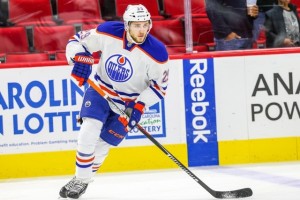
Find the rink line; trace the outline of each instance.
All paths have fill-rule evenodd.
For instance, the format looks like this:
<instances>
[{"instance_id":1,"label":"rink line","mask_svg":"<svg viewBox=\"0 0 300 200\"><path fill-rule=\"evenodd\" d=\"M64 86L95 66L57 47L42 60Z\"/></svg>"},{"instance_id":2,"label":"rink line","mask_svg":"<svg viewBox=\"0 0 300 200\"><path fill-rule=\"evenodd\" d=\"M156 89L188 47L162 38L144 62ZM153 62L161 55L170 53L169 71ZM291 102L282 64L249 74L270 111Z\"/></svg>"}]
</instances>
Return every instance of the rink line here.
<instances>
[{"instance_id":1,"label":"rink line","mask_svg":"<svg viewBox=\"0 0 300 200\"><path fill-rule=\"evenodd\" d=\"M284 138L279 138L257 139L247 140L225 141L219 141L219 161L220 165L242 164L253 163L273 162L292 161L300 160L300 137L288 137Z\"/></svg>"},{"instance_id":2,"label":"rink line","mask_svg":"<svg viewBox=\"0 0 300 200\"><path fill-rule=\"evenodd\" d=\"M1 166L0 175L0 179L21 178L49 176L70 175L74 174L75 162L75 151L61 151L57 152L45 152L37 153L15 154L0 155ZM177 168L177 165L172 161L160 150L156 146L150 145L152 146L128 147L122 147L112 148L107 159L101 168L100 167L101 172L116 172L138 170L164 169ZM173 144L171 145L164 145L170 152L184 164L187 165L187 149L186 144Z\"/></svg>"}]
</instances>

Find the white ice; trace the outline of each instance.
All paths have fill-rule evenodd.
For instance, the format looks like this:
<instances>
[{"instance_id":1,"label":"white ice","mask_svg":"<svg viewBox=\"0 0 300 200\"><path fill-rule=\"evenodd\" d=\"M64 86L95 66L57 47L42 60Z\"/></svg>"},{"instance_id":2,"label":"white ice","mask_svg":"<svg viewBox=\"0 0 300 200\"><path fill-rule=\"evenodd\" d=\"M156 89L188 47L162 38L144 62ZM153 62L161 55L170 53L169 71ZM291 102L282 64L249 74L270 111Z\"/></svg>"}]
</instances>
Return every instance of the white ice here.
<instances>
[{"instance_id":1,"label":"white ice","mask_svg":"<svg viewBox=\"0 0 300 200\"><path fill-rule=\"evenodd\" d=\"M98 173L84 195L79 198L82 200L210 200L215 199L186 173L180 169L175 169L171 170L145 171L138 171L123 173ZM232 190L249 187L253 190L253 196L245 199L254 200L300 200L300 162L287 162L282 163L259 164L219 167L220 166L189 168L200 179L210 187L215 190ZM58 193L60 189L73 176L65 176L61 177L51 177L28 179L0 180L0 200L55 200L59 197Z\"/></svg>"}]
</instances>

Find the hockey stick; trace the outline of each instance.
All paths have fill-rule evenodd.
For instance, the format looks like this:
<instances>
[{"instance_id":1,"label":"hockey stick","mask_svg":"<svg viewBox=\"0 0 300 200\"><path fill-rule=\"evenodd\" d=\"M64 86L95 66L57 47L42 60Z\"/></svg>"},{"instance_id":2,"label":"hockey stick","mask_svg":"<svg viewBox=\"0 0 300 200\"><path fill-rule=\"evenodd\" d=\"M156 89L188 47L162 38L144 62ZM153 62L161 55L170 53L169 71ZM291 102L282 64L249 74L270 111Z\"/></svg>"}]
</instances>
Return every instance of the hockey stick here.
<instances>
[{"instance_id":1,"label":"hockey stick","mask_svg":"<svg viewBox=\"0 0 300 200\"><path fill-rule=\"evenodd\" d=\"M246 188L230 191L217 191L212 189L201 180L174 156L166 149L151 135L142 127L138 124L137 123L137 128L152 142L164 153L174 162L185 172L215 198L223 199L234 198L241 198L248 197L252 196L253 192L250 188ZM121 114L126 116L126 113L116 105L112 99L98 86L90 79L87 80L89 81L87 81L91 87L95 90L103 97L114 107L118 110Z\"/></svg>"}]
</instances>

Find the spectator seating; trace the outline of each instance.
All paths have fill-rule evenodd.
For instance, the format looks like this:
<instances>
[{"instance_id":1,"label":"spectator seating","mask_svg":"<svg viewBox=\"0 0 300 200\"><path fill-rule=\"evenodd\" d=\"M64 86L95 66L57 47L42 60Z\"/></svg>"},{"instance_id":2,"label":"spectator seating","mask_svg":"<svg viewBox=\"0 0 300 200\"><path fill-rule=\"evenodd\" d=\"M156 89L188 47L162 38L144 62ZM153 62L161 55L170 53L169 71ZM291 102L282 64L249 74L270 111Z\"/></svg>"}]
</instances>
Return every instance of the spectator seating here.
<instances>
[{"instance_id":1,"label":"spectator seating","mask_svg":"<svg viewBox=\"0 0 300 200\"><path fill-rule=\"evenodd\" d=\"M265 48L266 46L266 33L265 29L262 29L260 32L258 37L256 41L254 42L253 47L254 48Z\"/></svg>"},{"instance_id":2,"label":"spectator seating","mask_svg":"<svg viewBox=\"0 0 300 200\"><path fill-rule=\"evenodd\" d=\"M68 61L66 59L66 55L65 51L59 51L55 52L55 60L63 60Z\"/></svg>"},{"instance_id":3,"label":"spectator seating","mask_svg":"<svg viewBox=\"0 0 300 200\"><path fill-rule=\"evenodd\" d=\"M8 5L9 21L15 24L16 25L22 26L38 24L41 25L53 25L57 24L53 21L53 16L51 4L50 1L52 0L9 0Z\"/></svg>"},{"instance_id":4,"label":"spectator seating","mask_svg":"<svg viewBox=\"0 0 300 200\"><path fill-rule=\"evenodd\" d=\"M141 4L143 5L147 8L151 15L152 20L161 20L165 18L161 15L158 2L160 0L115 0L116 11L116 15L118 18L122 18L123 14L126 9L128 4Z\"/></svg>"},{"instance_id":5,"label":"spectator seating","mask_svg":"<svg viewBox=\"0 0 300 200\"><path fill-rule=\"evenodd\" d=\"M210 50L214 50L214 46L215 46L214 42L214 38L213 34L212 27L210 20L206 17L193 17L192 20L192 29L193 39L193 43L197 45L207 45L209 49Z\"/></svg>"},{"instance_id":6,"label":"spectator seating","mask_svg":"<svg viewBox=\"0 0 300 200\"><path fill-rule=\"evenodd\" d=\"M101 15L101 9L100 4L108 1L100 0L85 0L87 1L75 0L9 0L6 4L9 11L9 19L17 25L13 27L4 27L0 29L0 38L2 43L0 46L0 53L5 54L10 54L8 60L14 59L19 60L18 55L11 55L14 53L33 53L37 56L37 53L48 53L50 56L50 60L58 59L65 60L65 47L70 37L80 30L88 30L92 28L96 28L100 23L104 22ZM184 10L184 0L179 0L175 2L172 0L114 0L112 5L115 5L114 10L120 20L128 4L142 4L146 6L152 15L153 23L153 27L150 33L164 43L170 53L182 53L186 52L185 41ZM195 51L213 50L214 45L212 27L210 22L206 15L205 6L205 0L191 0L193 45ZM257 46L262 46L264 39L257 42ZM95 53L93 57L100 58L99 53ZM27 54L23 59L30 58ZM59 20L64 23L58 24ZM42 56L41 59L46 58Z\"/></svg>"},{"instance_id":7,"label":"spectator seating","mask_svg":"<svg viewBox=\"0 0 300 200\"><path fill-rule=\"evenodd\" d=\"M291 0L291 3L297 6L297 10L300 15L300 0Z\"/></svg>"},{"instance_id":8,"label":"spectator seating","mask_svg":"<svg viewBox=\"0 0 300 200\"><path fill-rule=\"evenodd\" d=\"M96 28L99 24L82 24L82 30L88 30Z\"/></svg>"},{"instance_id":9,"label":"spectator seating","mask_svg":"<svg viewBox=\"0 0 300 200\"><path fill-rule=\"evenodd\" d=\"M29 52L29 43L27 37L27 32L25 27L5 27L1 28L0 29L0 43L1 41L0 49L0 53L22 52Z\"/></svg>"},{"instance_id":10,"label":"spectator seating","mask_svg":"<svg viewBox=\"0 0 300 200\"><path fill-rule=\"evenodd\" d=\"M55 51L61 50L65 50L65 48L70 37L71 38L75 33L75 27L72 25L61 25L59 26L34 26L33 29L33 45L35 49L36 52Z\"/></svg>"},{"instance_id":11,"label":"spectator seating","mask_svg":"<svg viewBox=\"0 0 300 200\"><path fill-rule=\"evenodd\" d=\"M47 53L29 53L25 54L6 54L6 63L10 63L23 62L21 63L28 62L34 62L49 61L50 59L49 54Z\"/></svg>"},{"instance_id":12,"label":"spectator seating","mask_svg":"<svg viewBox=\"0 0 300 200\"><path fill-rule=\"evenodd\" d=\"M156 37L166 45L167 50L170 54L179 53L184 53L186 52L185 41L185 37L184 24L182 19L180 18L177 18L173 19L169 19L158 21L153 21L153 28L150 33ZM200 42L198 41L199 33L197 32L203 31L198 29L198 24L193 24L194 28L192 30L196 32L192 35L196 35L193 40L193 47L194 51L200 52L203 51L207 51L209 48L211 44L207 44L210 43L213 41L213 37L209 39L211 40L205 41L201 38ZM210 28L211 27L210 23L207 18L196 18L198 23L199 19L207 23L206 28ZM207 35L211 36L212 32L210 30Z\"/></svg>"},{"instance_id":13,"label":"spectator seating","mask_svg":"<svg viewBox=\"0 0 300 200\"><path fill-rule=\"evenodd\" d=\"M56 52L55 53L55 60L65 60L66 62L66 55L65 51L58 51ZM100 54L99 52L95 52L92 54L95 60L98 59L100 59Z\"/></svg>"},{"instance_id":14,"label":"spectator seating","mask_svg":"<svg viewBox=\"0 0 300 200\"><path fill-rule=\"evenodd\" d=\"M174 1L175 0L163 0L163 12L166 17L168 17L175 18L184 16L184 0L176 0L176 4ZM205 0L191 0L191 8L192 16L195 17L206 17L205 2Z\"/></svg>"},{"instance_id":15,"label":"spectator seating","mask_svg":"<svg viewBox=\"0 0 300 200\"><path fill-rule=\"evenodd\" d=\"M186 53L186 46L184 45L170 45L166 46L166 47L169 54L173 54ZM208 51L208 47L205 45L196 45L194 46L193 47L193 52L201 52Z\"/></svg>"},{"instance_id":16,"label":"spectator seating","mask_svg":"<svg viewBox=\"0 0 300 200\"><path fill-rule=\"evenodd\" d=\"M167 51L169 54L173 54L184 53L186 52L186 48L185 45L168 45L170 46L166 46Z\"/></svg>"},{"instance_id":17,"label":"spectator seating","mask_svg":"<svg viewBox=\"0 0 300 200\"><path fill-rule=\"evenodd\" d=\"M5 63L5 60L6 54L2 53L0 53L0 64L3 63Z\"/></svg>"},{"instance_id":18,"label":"spectator seating","mask_svg":"<svg viewBox=\"0 0 300 200\"><path fill-rule=\"evenodd\" d=\"M185 42L185 37L183 24L181 20L179 19L165 19L167 20L163 20L153 21L153 27L150 32L153 35L161 41L166 45L183 45Z\"/></svg>"},{"instance_id":19,"label":"spectator seating","mask_svg":"<svg viewBox=\"0 0 300 200\"><path fill-rule=\"evenodd\" d=\"M58 19L63 21L64 24L85 23L100 23L104 22L104 21L101 16L101 12L99 0L69 0L71 1L65 0L57 0L57 13Z\"/></svg>"}]
</instances>

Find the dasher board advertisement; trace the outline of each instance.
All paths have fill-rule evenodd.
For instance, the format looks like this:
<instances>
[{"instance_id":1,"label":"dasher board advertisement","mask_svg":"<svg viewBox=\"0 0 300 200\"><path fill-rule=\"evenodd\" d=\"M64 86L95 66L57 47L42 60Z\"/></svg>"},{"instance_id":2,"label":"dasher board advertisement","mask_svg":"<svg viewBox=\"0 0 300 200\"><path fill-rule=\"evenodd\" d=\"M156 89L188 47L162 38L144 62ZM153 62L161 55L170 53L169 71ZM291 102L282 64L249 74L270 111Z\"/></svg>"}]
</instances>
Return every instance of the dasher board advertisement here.
<instances>
[{"instance_id":1,"label":"dasher board advertisement","mask_svg":"<svg viewBox=\"0 0 300 200\"><path fill-rule=\"evenodd\" d=\"M185 104L186 124L186 128L189 166L218 165L218 144L217 140L216 117L215 95L214 82L214 66L213 59L194 59L190 60L183 60L185 93Z\"/></svg>"},{"instance_id":2,"label":"dasher board advertisement","mask_svg":"<svg viewBox=\"0 0 300 200\"><path fill-rule=\"evenodd\" d=\"M0 154L11 154L50 151L75 150L77 143L77 134L80 129L80 125L77 121L79 115L84 93L88 86L87 84L83 87L79 87L76 81L71 78L70 74L71 66L51 66L49 67L15 68L1 69L0 78ZM140 123L153 137L166 137L165 119L164 100L152 106L146 110ZM149 143L148 139L139 132L134 129L128 135L122 143L121 146L133 145L137 146ZM130 143L129 140L137 140Z\"/></svg>"}]
</instances>

